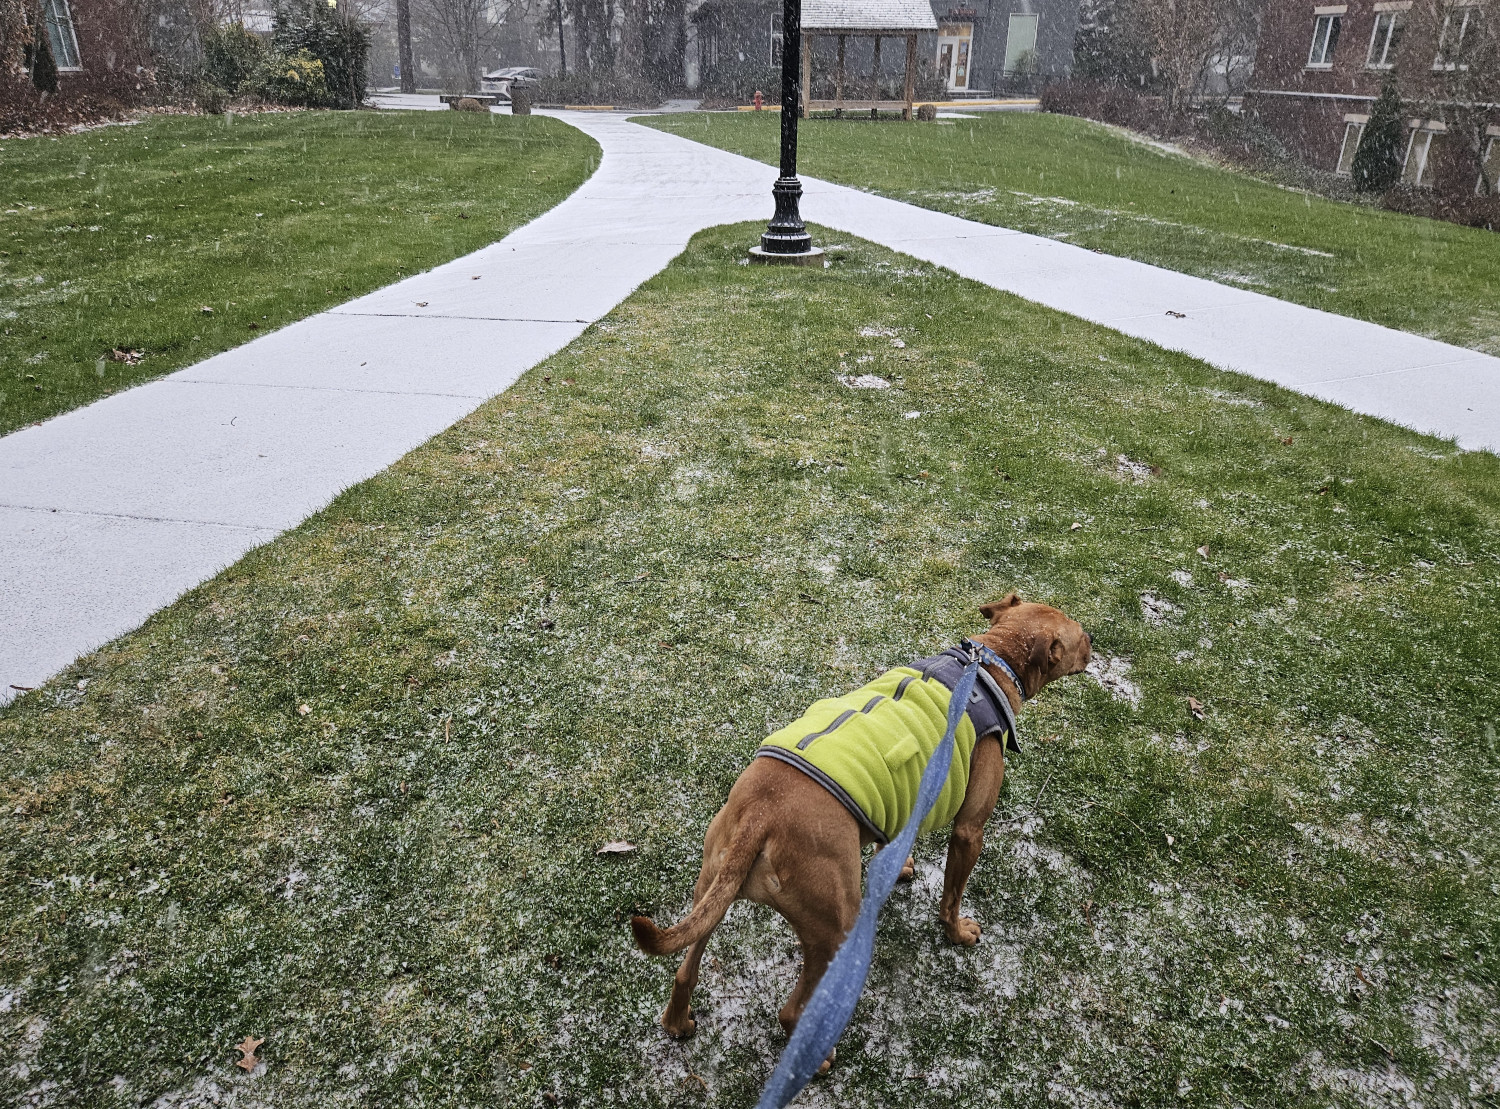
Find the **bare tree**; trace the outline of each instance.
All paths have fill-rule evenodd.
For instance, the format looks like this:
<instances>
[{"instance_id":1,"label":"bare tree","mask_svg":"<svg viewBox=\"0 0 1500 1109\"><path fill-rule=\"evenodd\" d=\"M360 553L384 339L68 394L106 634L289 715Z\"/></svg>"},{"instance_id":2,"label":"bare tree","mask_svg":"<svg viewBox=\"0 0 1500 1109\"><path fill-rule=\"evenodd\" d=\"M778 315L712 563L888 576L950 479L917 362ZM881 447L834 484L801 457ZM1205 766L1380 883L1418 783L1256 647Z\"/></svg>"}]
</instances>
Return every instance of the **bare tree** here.
<instances>
[{"instance_id":1,"label":"bare tree","mask_svg":"<svg viewBox=\"0 0 1500 1109\"><path fill-rule=\"evenodd\" d=\"M1243 54L1256 36L1263 0L1130 0L1128 19L1147 47L1156 76L1166 87L1169 113L1184 110L1201 91L1214 63Z\"/></svg>"},{"instance_id":2,"label":"bare tree","mask_svg":"<svg viewBox=\"0 0 1500 1109\"><path fill-rule=\"evenodd\" d=\"M450 79L456 79L463 86L453 91L472 91L477 85L483 63L490 57L500 33L500 20L494 0L411 0L413 15L419 20L438 51L450 61Z\"/></svg>"},{"instance_id":3,"label":"bare tree","mask_svg":"<svg viewBox=\"0 0 1500 1109\"><path fill-rule=\"evenodd\" d=\"M1497 187L1484 158L1490 141L1487 129L1496 118L1496 105L1500 103L1500 0L1419 0L1410 13L1412 22L1398 63L1405 100L1421 104L1428 117L1444 123L1446 141L1455 141L1477 170L1481 195L1496 195Z\"/></svg>"}]
</instances>

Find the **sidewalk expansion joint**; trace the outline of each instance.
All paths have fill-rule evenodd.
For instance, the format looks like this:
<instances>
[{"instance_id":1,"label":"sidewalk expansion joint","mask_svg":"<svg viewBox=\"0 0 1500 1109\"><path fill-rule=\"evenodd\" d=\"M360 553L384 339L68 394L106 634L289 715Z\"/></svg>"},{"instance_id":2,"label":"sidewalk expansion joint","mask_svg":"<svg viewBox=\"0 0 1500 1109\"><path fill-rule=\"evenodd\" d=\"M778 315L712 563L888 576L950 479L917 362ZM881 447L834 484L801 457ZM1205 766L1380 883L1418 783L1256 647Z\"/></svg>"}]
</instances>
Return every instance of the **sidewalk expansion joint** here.
<instances>
[{"instance_id":1,"label":"sidewalk expansion joint","mask_svg":"<svg viewBox=\"0 0 1500 1109\"><path fill-rule=\"evenodd\" d=\"M428 313L353 311L342 308L329 309L329 314L349 316L391 318L432 319L475 320L491 322L515 322L557 324L587 324L595 322L591 319L575 318L570 319L489 316Z\"/></svg>"},{"instance_id":2,"label":"sidewalk expansion joint","mask_svg":"<svg viewBox=\"0 0 1500 1109\"><path fill-rule=\"evenodd\" d=\"M285 383L219 380L209 378L174 376L163 383L180 384L209 384L219 386L294 390L339 393L403 396L419 396L442 397L469 400L487 400L493 393L458 393L411 389L407 390L363 388L352 386L326 386Z\"/></svg>"},{"instance_id":3,"label":"sidewalk expansion joint","mask_svg":"<svg viewBox=\"0 0 1500 1109\"><path fill-rule=\"evenodd\" d=\"M221 528L267 534L269 538L279 534L282 529L265 525L243 524L221 521L184 518L54 507L48 507L0 502L0 510L7 510L86 517Z\"/></svg>"}]
</instances>

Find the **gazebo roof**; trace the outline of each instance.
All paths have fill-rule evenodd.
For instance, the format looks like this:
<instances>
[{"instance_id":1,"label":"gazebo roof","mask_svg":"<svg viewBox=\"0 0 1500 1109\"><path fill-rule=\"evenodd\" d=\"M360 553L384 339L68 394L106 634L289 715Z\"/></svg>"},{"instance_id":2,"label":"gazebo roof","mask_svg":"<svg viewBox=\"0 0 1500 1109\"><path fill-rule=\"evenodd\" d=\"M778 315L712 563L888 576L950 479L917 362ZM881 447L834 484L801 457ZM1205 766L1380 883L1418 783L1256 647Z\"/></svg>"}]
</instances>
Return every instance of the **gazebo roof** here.
<instances>
[{"instance_id":1,"label":"gazebo roof","mask_svg":"<svg viewBox=\"0 0 1500 1109\"><path fill-rule=\"evenodd\" d=\"M856 33L934 31L939 28L928 0L803 0L801 26L803 32L851 32Z\"/></svg>"}]
</instances>

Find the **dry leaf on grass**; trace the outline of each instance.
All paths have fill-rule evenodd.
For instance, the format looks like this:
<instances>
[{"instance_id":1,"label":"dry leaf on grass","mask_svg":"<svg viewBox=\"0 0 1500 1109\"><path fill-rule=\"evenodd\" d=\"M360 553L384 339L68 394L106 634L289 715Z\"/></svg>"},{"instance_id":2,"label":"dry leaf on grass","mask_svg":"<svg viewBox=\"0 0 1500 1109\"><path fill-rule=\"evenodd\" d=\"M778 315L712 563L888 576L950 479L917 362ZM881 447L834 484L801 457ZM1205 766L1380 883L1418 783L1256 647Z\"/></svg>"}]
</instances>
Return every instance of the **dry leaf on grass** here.
<instances>
[{"instance_id":1,"label":"dry leaf on grass","mask_svg":"<svg viewBox=\"0 0 1500 1109\"><path fill-rule=\"evenodd\" d=\"M305 716L310 714L312 710L307 704L300 704L297 709L297 713L302 716Z\"/></svg>"},{"instance_id":2,"label":"dry leaf on grass","mask_svg":"<svg viewBox=\"0 0 1500 1109\"><path fill-rule=\"evenodd\" d=\"M631 853L636 850L636 846L628 841L610 841L601 846L596 853L602 855L621 855Z\"/></svg>"},{"instance_id":3,"label":"dry leaf on grass","mask_svg":"<svg viewBox=\"0 0 1500 1109\"><path fill-rule=\"evenodd\" d=\"M1210 557L1210 550L1209 545L1205 544L1197 548L1197 552L1202 558L1207 559Z\"/></svg>"},{"instance_id":4,"label":"dry leaf on grass","mask_svg":"<svg viewBox=\"0 0 1500 1109\"><path fill-rule=\"evenodd\" d=\"M234 1064L247 1072L253 1071L260 1062L256 1055L257 1050L264 1042L264 1038L256 1038L247 1034L241 1042L235 1046L235 1050L242 1052L242 1057Z\"/></svg>"},{"instance_id":5,"label":"dry leaf on grass","mask_svg":"<svg viewBox=\"0 0 1500 1109\"><path fill-rule=\"evenodd\" d=\"M1203 703L1194 697L1189 696L1187 699L1188 706L1192 715L1196 719L1201 720L1205 719L1206 713Z\"/></svg>"}]
</instances>

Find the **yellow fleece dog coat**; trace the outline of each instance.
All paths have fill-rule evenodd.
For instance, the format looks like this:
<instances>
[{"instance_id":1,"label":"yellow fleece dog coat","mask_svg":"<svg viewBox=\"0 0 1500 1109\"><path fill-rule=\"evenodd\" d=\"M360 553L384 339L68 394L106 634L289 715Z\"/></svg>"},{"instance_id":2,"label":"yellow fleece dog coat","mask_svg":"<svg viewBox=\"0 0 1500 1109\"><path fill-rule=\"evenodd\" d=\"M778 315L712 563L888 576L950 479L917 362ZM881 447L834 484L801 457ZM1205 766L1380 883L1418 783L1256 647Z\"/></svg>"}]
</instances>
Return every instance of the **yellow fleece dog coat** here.
<instances>
[{"instance_id":1,"label":"yellow fleece dog coat","mask_svg":"<svg viewBox=\"0 0 1500 1109\"><path fill-rule=\"evenodd\" d=\"M881 844L890 841L910 820L922 772L944 736L952 691L942 682L911 666L894 668L860 689L842 696L818 701L796 722L770 735L757 750L757 757L773 757L795 766L827 788ZM955 818L968 788L972 753L979 736L967 710L957 728L951 765L941 793L919 830L925 832L946 826ZM1002 739L1011 739L1014 729L1008 726Z\"/></svg>"}]
</instances>

